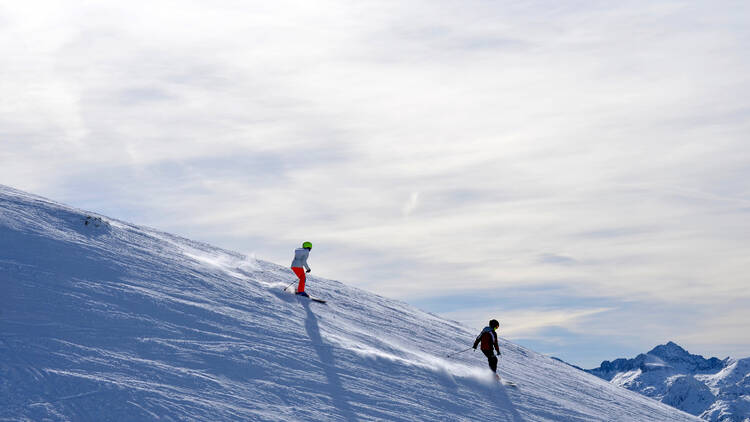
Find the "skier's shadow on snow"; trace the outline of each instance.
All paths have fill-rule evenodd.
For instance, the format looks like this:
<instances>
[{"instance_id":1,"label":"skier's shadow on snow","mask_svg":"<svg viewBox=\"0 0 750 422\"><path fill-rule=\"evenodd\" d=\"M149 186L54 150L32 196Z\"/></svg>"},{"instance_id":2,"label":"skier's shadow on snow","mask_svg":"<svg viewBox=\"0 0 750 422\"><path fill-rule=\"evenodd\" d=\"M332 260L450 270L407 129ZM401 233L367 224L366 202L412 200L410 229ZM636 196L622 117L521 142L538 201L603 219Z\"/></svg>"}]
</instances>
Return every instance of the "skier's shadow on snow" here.
<instances>
[{"instance_id":1,"label":"skier's shadow on snow","mask_svg":"<svg viewBox=\"0 0 750 422\"><path fill-rule=\"evenodd\" d=\"M329 392L335 408L339 409L343 418L348 421L356 422L357 418L346 398L347 393L342 386L340 378L337 372L331 346L324 344L320 334L319 326L315 314L310 310L310 301L302 301L303 305L307 313L305 325L306 331L319 358L329 384Z\"/></svg>"},{"instance_id":2,"label":"skier's shadow on snow","mask_svg":"<svg viewBox=\"0 0 750 422\"><path fill-rule=\"evenodd\" d=\"M488 391L488 397L498 408L498 410L504 413L507 411L507 415L510 419L509 420L513 422L525 422L522 416L521 416L512 402L507 392L508 387L502 386L500 387L499 392L491 390L495 390L494 388Z\"/></svg>"}]
</instances>

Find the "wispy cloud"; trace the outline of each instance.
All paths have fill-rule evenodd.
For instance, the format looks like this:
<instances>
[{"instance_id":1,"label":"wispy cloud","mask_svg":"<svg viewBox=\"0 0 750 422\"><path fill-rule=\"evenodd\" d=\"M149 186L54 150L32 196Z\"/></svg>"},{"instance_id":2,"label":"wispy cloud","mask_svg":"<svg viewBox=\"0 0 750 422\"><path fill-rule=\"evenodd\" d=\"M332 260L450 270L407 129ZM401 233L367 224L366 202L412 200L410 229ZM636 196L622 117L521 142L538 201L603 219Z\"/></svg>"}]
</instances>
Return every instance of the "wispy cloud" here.
<instances>
[{"instance_id":1,"label":"wispy cloud","mask_svg":"<svg viewBox=\"0 0 750 422\"><path fill-rule=\"evenodd\" d=\"M415 211L418 205L419 197L419 193L417 192L413 192L410 196L408 201L407 202L404 206L403 210L403 214L405 217L410 215L411 213Z\"/></svg>"},{"instance_id":2,"label":"wispy cloud","mask_svg":"<svg viewBox=\"0 0 750 422\"><path fill-rule=\"evenodd\" d=\"M472 327L482 327L487 325L489 318L502 319L501 329L502 335L510 339L519 338L530 338L538 336L541 331L550 328L564 328L574 332L579 331L583 325L582 320L597 314L612 310L612 308L578 309L572 308L548 309L517 309L510 311L499 311L495 308L473 310L469 312L446 313L447 317L469 322Z\"/></svg>"},{"instance_id":3,"label":"wispy cloud","mask_svg":"<svg viewBox=\"0 0 750 422\"><path fill-rule=\"evenodd\" d=\"M412 300L423 295L564 284L570 296L662 304L679 313L700 307L722 316L727 300L748 302L750 155L747 148L750 106L748 7L740 3L720 8L709 2L630 2L618 5L467 2L331 2L184 3L176 10L170 2L151 2L147 8L131 4L16 2L0 8L0 57L6 58L0 76L0 181L7 184L117 216L286 263L290 249L303 238L315 240L315 273L360 285L380 293ZM528 303L528 309L577 315L568 323L592 320L612 312L578 316L579 311L609 309L609 305L540 308ZM634 312L611 322L613 330L624 329L643 318Z\"/></svg>"}]
</instances>

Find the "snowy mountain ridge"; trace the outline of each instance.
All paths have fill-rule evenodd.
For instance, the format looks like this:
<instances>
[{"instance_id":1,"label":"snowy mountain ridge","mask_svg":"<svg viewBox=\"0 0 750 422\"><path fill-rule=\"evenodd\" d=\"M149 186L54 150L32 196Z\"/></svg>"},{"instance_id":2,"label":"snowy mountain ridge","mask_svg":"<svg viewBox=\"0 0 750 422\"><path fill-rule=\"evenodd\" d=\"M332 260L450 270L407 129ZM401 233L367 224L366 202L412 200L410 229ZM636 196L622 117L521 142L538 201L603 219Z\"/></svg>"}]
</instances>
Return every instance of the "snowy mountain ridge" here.
<instances>
[{"instance_id":1,"label":"snowy mountain ridge","mask_svg":"<svg viewBox=\"0 0 750 422\"><path fill-rule=\"evenodd\" d=\"M699 421L695 417L501 339L500 375L518 383L518 388L508 388L494 381L481 352L468 351L448 360L445 354L470 347L477 332L396 301L315 276L309 278L308 291L329 301L327 305L314 303L281 290L295 278L288 268L187 239L72 208L0 185L0 421L238 421L640 421Z\"/></svg>"},{"instance_id":2,"label":"snowy mountain ridge","mask_svg":"<svg viewBox=\"0 0 750 422\"><path fill-rule=\"evenodd\" d=\"M644 372L661 369L667 367L681 371L695 373L709 372L713 373L724 368L727 360L722 361L714 357L706 359L699 355L692 355L675 343L670 341L666 344L657 346L645 354L641 354L631 360L622 358L611 361L604 361L599 368L587 370L591 373L609 381L617 374L638 369Z\"/></svg>"},{"instance_id":3,"label":"snowy mountain ridge","mask_svg":"<svg viewBox=\"0 0 750 422\"><path fill-rule=\"evenodd\" d=\"M707 359L699 355L691 354L675 343L670 341L632 359L617 359L613 361L604 361L599 367L586 371L608 381L675 407L710 421L739 422L750 422L750 358L738 359L727 358L723 360L714 357Z\"/></svg>"}]
</instances>

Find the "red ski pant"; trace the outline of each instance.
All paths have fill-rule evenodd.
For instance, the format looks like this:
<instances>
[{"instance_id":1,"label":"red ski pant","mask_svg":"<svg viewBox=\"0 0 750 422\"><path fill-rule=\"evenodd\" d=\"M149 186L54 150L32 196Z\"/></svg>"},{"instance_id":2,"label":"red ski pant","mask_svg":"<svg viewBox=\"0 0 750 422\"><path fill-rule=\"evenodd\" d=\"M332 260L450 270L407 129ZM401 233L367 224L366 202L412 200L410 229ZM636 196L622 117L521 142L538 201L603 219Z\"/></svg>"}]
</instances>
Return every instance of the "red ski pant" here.
<instances>
[{"instance_id":1,"label":"red ski pant","mask_svg":"<svg viewBox=\"0 0 750 422\"><path fill-rule=\"evenodd\" d=\"M292 269L299 279L299 284L297 290L297 292L304 292L306 277L305 271L304 268L300 267L293 267L290 269Z\"/></svg>"}]
</instances>

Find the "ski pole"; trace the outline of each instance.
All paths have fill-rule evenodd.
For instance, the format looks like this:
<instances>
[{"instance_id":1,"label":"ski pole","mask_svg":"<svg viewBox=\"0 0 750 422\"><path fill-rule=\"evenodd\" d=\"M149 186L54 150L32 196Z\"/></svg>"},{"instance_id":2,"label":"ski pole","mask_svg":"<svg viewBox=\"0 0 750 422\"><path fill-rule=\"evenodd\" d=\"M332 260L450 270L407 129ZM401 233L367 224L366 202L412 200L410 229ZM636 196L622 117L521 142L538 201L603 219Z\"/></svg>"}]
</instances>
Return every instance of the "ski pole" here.
<instances>
[{"instance_id":1,"label":"ski pole","mask_svg":"<svg viewBox=\"0 0 750 422\"><path fill-rule=\"evenodd\" d=\"M282 290L285 291L295 283L297 281L294 281L291 283Z\"/></svg>"},{"instance_id":2,"label":"ski pole","mask_svg":"<svg viewBox=\"0 0 750 422\"><path fill-rule=\"evenodd\" d=\"M474 347L470 347L470 348L465 349L457 352L451 353L445 356L449 358L456 355L467 351L473 348Z\"/></svg>"}]
</instances>

